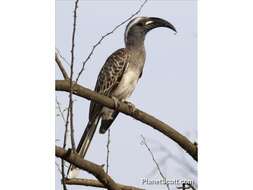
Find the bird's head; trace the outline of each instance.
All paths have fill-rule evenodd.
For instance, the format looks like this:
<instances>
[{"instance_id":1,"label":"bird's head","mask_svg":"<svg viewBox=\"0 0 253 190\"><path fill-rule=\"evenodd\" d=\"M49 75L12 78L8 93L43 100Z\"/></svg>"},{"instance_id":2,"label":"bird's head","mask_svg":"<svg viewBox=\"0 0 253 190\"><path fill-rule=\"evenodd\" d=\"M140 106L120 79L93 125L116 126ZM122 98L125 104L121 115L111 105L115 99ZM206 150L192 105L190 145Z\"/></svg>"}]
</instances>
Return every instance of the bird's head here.
<instances>
[{"instance_id":1,"label":"bird's head","mask_svg":"<svg viewBox=\"0 0 253 190\"><path fill-rule=\"evenodd\" d=\"M130 21L126 27L125 32L125 44L134 42L132 41L140 40L144 40L147 33L153 29L160 27L165 27L177 32L175 28L172 24L165 20L160 18L152 17L136 17Z\"/></svg>"}]
</instances>

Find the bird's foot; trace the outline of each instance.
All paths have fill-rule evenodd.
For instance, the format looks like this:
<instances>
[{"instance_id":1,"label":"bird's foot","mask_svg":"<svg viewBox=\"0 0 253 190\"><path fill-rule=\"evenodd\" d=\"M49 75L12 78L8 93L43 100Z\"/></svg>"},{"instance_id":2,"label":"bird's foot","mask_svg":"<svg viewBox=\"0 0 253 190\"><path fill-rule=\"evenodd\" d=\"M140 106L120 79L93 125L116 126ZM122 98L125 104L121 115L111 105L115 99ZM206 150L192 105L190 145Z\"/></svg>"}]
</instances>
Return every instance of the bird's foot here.
<instances>
[{"instance_id":1,"label":"bird's foot","mask_svg":"<svg viewBox=\"0 0 253 190\"><path fill-rule=\"evenodd\" d=\"M136 111L136 108L134 104L125 100L123 102L127 104L129 109L132 114Z\"/></svg>"},{"instance_id":2,"label":"bird's foot","mask_svg":"<svg viewBox=\"0 0 253 190\"><path fill-rule=\"evenodd\" d=\"M112 96L110 97L113 99L114 103L114 108L116 111L119 107L119 101L116 97Z\"/></svg>"}]
</instances>

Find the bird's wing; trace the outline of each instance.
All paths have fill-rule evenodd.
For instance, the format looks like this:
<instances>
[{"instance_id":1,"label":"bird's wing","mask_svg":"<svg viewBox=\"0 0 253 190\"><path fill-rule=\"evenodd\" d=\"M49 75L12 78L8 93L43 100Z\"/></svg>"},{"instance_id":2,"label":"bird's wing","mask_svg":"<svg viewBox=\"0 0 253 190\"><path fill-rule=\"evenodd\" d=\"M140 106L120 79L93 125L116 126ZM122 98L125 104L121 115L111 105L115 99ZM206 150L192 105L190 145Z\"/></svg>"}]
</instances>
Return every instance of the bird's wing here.
<instances>
[{"instance_id":1,"label":"bird's wing","mask_svg":"<svg viewBox=\"0 0 253 190\"><path fill-rule=\"evenodd\" d=\"M98 76L97 83L96 81L95 91L103 95L110 96L112 90L116 88L119 83L126 68L128 64L128 54L127 49L123 48L116 51L107 59L100 72ZM102 106L98 104L93 101L92 100L90 106L89 119L91 120L101 111L102 107Z\"/></svg>"},{"instance_id":2,"label":"bird's wing","mask_svg":"<svg viewBox=\"0 0 253 190\"><path fill-rule=\"evenodd\" d=\"M109 96L113 89L117 87L128 64L128 54L126 49L120 49L115 52L107 59L98 76L97 82L95 87L95 91L99 93L104 95ZM100 115L101 109L102 111L103 106L93 101L91 101L90 106L89 121L80 141L78 145L77 150L78 154L84 157L88 149L97 127L98 122L99 122ZM78 170L76 166L72 165L70 165L68 172L68 176L75 176L77 170ZM107 126L104 128L108 129L113 120L117 117L118 113L116 110L112 115L115 118L111 121L103 122Z\"/></svg>"}]
</instances>

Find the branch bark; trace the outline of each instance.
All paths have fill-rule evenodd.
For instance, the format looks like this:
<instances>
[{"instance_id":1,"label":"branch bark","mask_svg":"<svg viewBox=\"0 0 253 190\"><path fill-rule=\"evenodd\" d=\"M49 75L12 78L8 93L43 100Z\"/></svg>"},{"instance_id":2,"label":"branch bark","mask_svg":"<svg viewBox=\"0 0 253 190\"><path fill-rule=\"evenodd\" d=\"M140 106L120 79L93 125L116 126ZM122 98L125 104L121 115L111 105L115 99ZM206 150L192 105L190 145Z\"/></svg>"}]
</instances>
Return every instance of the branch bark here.
<instances>
[{"instance_id":1,"label":"branch bark","mask_svg":"<svg viewBox=\"0 0 253 190\"><path fill-rule=\"evenodd\" d=\"M121 112L134 118L139 121L140 121L157 130L174 141L180 146L196 161L198 160L198 155L197 146L196 146L189 140L184 136L168 125L147 113L144 112L136 108L134 112L132 110L127 103L119 102L117 107L116 109ZM73 84L73 93L78 96L82 97L86 99L96 101L96 102L101 104L112 109L115 109L115 105L113 100L110 98L106 96L101 95L89 89L77 84ZM62 91L69 92L70 90L70 86L69 81L63 80L56 80L56 86L55 86L57 91Z\"/></svg>"},{"instance_id":2,"label":"branch bark","mask_svg":"<svg viewBox=\"0 0 253 190\"><path fill-rule=\"evenodd\" d=\"M82 159L79 155L70 151L67 151L62 148L55 146L55 155L60 158L65 160L75 165L79 168L84 170L90 173L96 177L107 189L112 190L121 190L120 186L114 182L114 181L110 176L105 173L102 167L87 160Z\"/></svg>"},{"instance_id":3,"label":"branch bark","mask_svg":"<svg viewBox=\"0 0 253 190\"><path fill-rule=\"evenodd\" d=\"M66 184L71 185L77 185L88 186L100 188L106 188L102 183L96 180L92 179L84 179L74 178L72 179L66 179L65 182ZM116 184L120 187L121 190L143 190L145 189L141 189L136 187L130 186L120 184Z\"/></svg>"},{"instance_id":4,"label":"branch bark","mask_svg":"<svg viewBox=\"0 0 253 190\"><path fill-rule=\"evenodd\" d=\"M69 80L68 74L67 73L62 64L62 62L61 62L57 53L55 53L55 60L63 76L65 80Z\"/></svg>"}]
</instances>

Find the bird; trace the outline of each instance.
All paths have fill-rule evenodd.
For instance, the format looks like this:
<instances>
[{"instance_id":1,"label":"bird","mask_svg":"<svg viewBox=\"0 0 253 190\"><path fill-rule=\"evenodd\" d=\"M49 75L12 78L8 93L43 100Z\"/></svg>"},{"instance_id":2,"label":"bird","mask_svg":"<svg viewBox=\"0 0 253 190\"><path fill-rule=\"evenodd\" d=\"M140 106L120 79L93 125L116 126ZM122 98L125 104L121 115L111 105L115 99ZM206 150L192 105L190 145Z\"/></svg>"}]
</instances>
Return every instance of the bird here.
<instances>
[{"instance_id":1,"label":"bird","mask_svg":"<svg viewBox=\"0 0 253 190\"><path fill-rule=\"evenodd\" d=\"M177 32L176 28L169 22L161 18L139 16L130 20L125 29L124 36L125 47L117 50L108 57L99 73L94 91L98 93L113 98L116 107L118 101L126 102L134 90L138 82L142 75L145 62L146 55L144 43L146 35L149 31L159 27L164 27L173 30L176 34ZM118 115L120 111L108 108L91 100L89 110L89 120L79 143L77 147L76 151L79 156L84 157L88 149L100 119L101 121L99 133L104 134L109 128ZM70 164L67 176L69 178L75 178L78 174L78 168Z\"/></svg>"}]
</instances>

